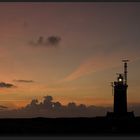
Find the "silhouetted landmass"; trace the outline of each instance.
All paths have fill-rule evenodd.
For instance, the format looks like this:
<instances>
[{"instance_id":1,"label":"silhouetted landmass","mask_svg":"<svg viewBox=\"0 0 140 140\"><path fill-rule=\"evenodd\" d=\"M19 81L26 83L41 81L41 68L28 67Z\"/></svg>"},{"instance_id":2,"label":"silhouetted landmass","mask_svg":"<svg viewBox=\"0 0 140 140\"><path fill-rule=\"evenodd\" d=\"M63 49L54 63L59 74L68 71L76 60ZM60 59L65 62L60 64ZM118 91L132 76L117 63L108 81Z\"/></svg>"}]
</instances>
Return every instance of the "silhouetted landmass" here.
<instances>
[{"instance_id":1,"label":"silhouetted landmass","mask_svg":"<svg viewBox=\"0 0 140 140\"><path fill-rule=\"evenodd\" d=\"M87 136L126 136L124 135L131 136L139 136L140 134L140 117L123 119L115 119L104 117L96 117L94 118L41 118L21 119L0 119L0 136L80 136L78 135Z\"/></svg>"}]
</instances>

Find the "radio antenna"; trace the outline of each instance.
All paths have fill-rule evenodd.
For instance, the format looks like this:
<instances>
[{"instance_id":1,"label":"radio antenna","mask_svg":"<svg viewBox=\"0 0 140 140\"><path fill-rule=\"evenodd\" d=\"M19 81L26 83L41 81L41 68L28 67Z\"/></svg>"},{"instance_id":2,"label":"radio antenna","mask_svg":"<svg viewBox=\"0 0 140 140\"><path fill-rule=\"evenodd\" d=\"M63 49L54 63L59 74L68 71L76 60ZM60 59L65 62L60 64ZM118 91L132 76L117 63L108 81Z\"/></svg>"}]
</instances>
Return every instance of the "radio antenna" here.
<instances>
[{"instance_id":1,"label":"radio antenna","mask_svg":"<svg viewBox=\"0 0 140 140\"><path fill-rule=\"evenodd\" d=\"M127 86L127 72L128 74L127 67L127 62L130 60L122 60L123 63L124 61L124 77L125 83Z\"/></svg>"}]
</instances>

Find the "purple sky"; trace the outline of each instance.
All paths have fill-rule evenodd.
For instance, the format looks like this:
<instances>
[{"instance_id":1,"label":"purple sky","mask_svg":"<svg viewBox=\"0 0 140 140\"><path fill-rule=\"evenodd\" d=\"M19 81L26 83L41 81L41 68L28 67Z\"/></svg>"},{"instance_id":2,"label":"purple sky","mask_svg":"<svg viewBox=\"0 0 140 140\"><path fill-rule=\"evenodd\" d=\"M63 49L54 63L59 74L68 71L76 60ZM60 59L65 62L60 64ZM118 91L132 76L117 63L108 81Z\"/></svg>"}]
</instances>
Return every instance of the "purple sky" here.
<instances>
[{"instance_id":1,"label":"purple sky","mask_svg":"<svg viewBox=\"0 0 140 140\"><path fill-rule=\"evenodd\" d=\"M10 108L18 108L26 105L31 102L32 99L37 98L38 100L42 100L43 96L48 95L53 96L54 100L66 104L72 101L78 104L82 103L88 105L111 106L113 102L113 98L110 83L116 79L116 73L123 72L123 65L121 61L123 59L129 59L130 61L128 65L128 103L140 103L139 85L140 81L139 75L140 69L140 38L140 4L138 3L56 3L9 3L0 3L0 5L0 56L0 60L1 66L0 70L1 76L1 82L13 84L10 88L0 88L0 105L8 106Z\"/></svg>"}]
</instances>

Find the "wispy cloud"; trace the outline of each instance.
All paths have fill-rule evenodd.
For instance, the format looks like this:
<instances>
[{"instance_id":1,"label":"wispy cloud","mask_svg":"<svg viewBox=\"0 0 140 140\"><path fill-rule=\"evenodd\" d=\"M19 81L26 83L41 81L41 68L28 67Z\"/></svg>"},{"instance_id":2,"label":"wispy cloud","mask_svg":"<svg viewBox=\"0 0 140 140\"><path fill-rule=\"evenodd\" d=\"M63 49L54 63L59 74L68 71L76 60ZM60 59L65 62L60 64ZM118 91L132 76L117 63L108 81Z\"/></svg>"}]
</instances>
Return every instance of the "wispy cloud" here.
<instances>
[{"instance_id":1,"label":"wispy cloud","mask_svg":"<svg viewBox=\"0 0 140 140\"><path fill-rule=\"evenodd\" d=\"M27 83L32 83L36 81L30 80L25 80L22 79L18 80L12 80L16 82Z\"/></svg>"},{"instance_id":2,"label":"wispy cloud","mask_svg":"<svg viewBox=\"0 0 140 140\"><path fill-rule=\"evenodd\" d=\"M73 71L63 79L60 81L63 82L72 81L84 76L91 74L95 72L104 71L102 70L110 69L117 66L121 65L121 60L126 59L132 60L129 62L132 62L138 59L140 59L140 58L135 56L135 54L131 54L131 53L126 56L129 56L125 58L124 55L124 54L122 51L121 53L115 52L115 53L108 54L110 53L107 54L109 55L104 55L104 53L100 53L95 56L90 57L85 60Z\"/></svg>"},{"instance_id":3,"label":"wispy cloud","mask_svg":"<svg viewBox=\"0 0 140 140\"><path fill-rule=\"evenodd\" d=\"M79 78L90 73L91 73L95 71L94 65L95 67L95 62L92 60L88 60L86 61L81 64L70 74L66 77L65 77L64 81L71 81Z\"/></svg>"},{"instance_id":4,"label":"wispy cloud","mask_svg":"<svg viewBox=\"0 0 140 140\"><path fill-rule=\"evenodd\" d=\"M111 61L107 60L104 60L106 59L100 56L95 56L97 57L92 57L87 59L76 68L72 73L65 77L64 81L70 81L75 80L86 75L88 75L94 72L96 72L100 70L103 70L111 66L112 66L112 59Z\"/></svg>"}]
</instances>

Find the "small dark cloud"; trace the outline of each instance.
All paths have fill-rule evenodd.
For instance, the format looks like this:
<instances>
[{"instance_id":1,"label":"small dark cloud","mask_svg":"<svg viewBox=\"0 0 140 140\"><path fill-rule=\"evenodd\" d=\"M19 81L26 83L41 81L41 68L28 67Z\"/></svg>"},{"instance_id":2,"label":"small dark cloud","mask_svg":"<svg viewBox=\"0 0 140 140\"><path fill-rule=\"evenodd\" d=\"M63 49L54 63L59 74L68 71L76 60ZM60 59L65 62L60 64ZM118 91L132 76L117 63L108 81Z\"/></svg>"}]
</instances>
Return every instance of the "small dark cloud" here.
<instances>
[{"instance_id":1,"label":"small dark cloud","mask_svg":"<svg viewBox=\"0 0 140 140\"><path fill-rule=\"evenodd\" d=\"M54 46L58 45L61 39L60 37L56 36L51 36L47 38L47 42L45 42L49 44L47 45L51 45Z\"/></svg>"},{"instance_id":2,"label":"small dark cloud","mask_svg":"<svg viewBox=\"0 0 140 140\"><path fill-rule=\"evenodd\" d=\"M27 83L32 83L36 81L30 80L25 80L22 79L18 80L12 80L16 82Z\"/></svg>"},{"instance_id":3,"label":"small dark cloud","mask_svg":"<svg viewBox=\"0 0 140 140\"><path fill-rule=\"evenodd\" d=\"M3 109L7 109L8 107L1 105L0 104L0 108Z\"/></svg>"},{"instance_id":4,"label":"small dark cloud","mask_svg":"<svg viewBox=\"0 0 140 140\"><path fill-rule=\"evenodd\" d=\"M62 39L58 36L50 36L47 38L46 38L42 36L41 36L36 40L38 41L31 41L29 44L33 46L41 46L50 47L54 47L58 46L61 40Z\"/></svg>"},{"instance_id":5,"label":"small dark cloud","mask_svg":"<svg viewBox=\"0 0 140 140\"><path fill-rule=\"evenodd\" d=\"M16 87L14 85L10 83L0 82L0 88L9 88Z\"/></svg>"},{"instance_id":6,"label":"small dark cloud","mask_svg":"<svg viewBox=\"0 0 140 140\"><path fill-rule=\"evenodd\" d=\"M0 106L0 110L4 110L9 108L8 107L1 105Z\"/></svg>"}]
</instances>

